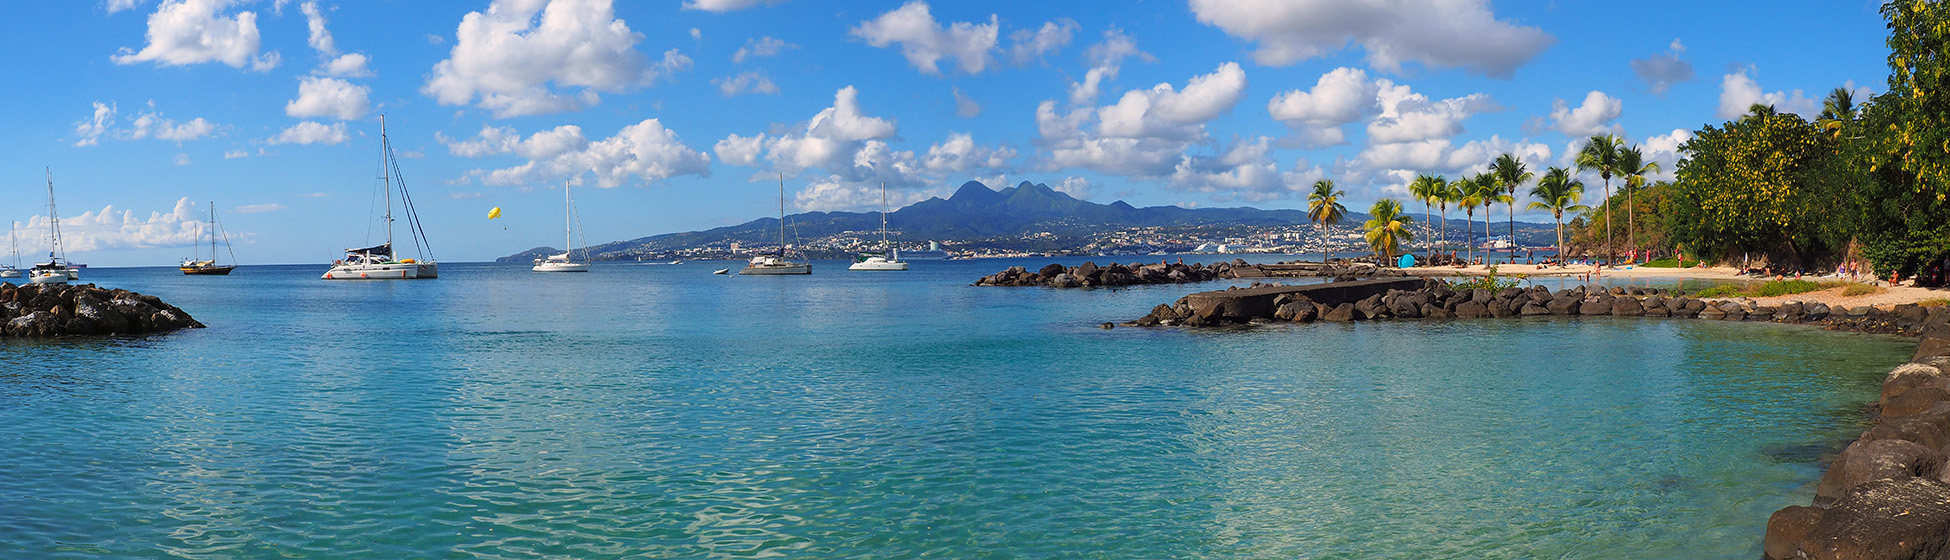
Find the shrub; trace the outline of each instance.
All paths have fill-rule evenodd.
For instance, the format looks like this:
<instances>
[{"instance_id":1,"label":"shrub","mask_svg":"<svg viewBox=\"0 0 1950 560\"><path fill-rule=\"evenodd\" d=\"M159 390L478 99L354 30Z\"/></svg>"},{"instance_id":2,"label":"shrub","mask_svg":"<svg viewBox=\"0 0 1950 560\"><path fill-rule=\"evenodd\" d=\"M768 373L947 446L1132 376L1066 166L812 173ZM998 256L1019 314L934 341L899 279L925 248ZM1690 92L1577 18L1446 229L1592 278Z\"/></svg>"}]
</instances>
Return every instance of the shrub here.
<instances>
[{"instance_id":1,"label":"shrub","mask_svg":"<svg viewBox=\"0 0 1950 560\"><path fill-rule=\"evenodd\" d=\"M1703 289L1695 293L1693 297L1704 298L1710 298L1731 297L1739 294L1741 290L1739 286L1735 284L1722 284L1715 286Z\"/></svg>"},{"instance_id":2,"label":"shrub","mask_svg":"<svg viewBox=\"0 0 1950 560\"><path fill-rule=\"evenodd\" d=\"M1679 268L1679 262L1675 259L1668 258L1664 259L1658 259L1639 265L1646 268Z\"/></svg>"},{"instance_id":3,"label":"shrub","mask_svg":"<svg viewBox=\"0 0 1950 560\"><path fill-rule=\"evenodd\" d=\"M1867 284L1855 283L1851 283L1843 290L1843 296L1847 297L1851 297L1874 294L1882 291L1882 288Z\"/></svg>"},{"instance_id":4,"label":"shrub","mask_svg":"<svg viewBox=\"0 0 1950 560\"><path fill-rule=\"evenodd\" d=\"M1504 280L1497 277L1497 266L1491 265L1486 276L1460 281L1450 281L1449 286L1455 290L1463 290L1486 289L1493 293L1518 286L1520 282L1515 279Z\"/></svg>"},{"instance_id":5,"label":"shrub","mask_svg":"<svg viewBox=\"0 0 1950 560\"><path fill-rule=\"evenodd\" d=\"M1777 280L1766 282L1751 291L1757 297L1769 297L1810 292L1820 290L1821 286L1814 282L1805 280Z\"/></svg>"}]
</instances>

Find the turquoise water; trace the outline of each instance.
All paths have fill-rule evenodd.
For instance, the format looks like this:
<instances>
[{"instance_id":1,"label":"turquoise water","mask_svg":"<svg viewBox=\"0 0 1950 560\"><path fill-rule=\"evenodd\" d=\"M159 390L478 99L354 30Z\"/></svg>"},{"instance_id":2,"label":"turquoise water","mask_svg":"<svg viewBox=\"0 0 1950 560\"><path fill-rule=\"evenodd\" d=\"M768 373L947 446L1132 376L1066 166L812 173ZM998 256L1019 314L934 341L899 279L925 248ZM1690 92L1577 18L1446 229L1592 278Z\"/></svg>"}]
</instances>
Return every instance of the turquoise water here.
<instances>
[{"instance_id":1,"label":"turquoise water","mask_svg":"<svg viewBox=\"0 0 1950 560\"><path fill-rule=\"evenodd\" d=\"M1091 291L968 287L1011 261L917 263L911 273L851 273L825 261L811 278L712 277L729 263L600 266L588 275L536 276L524 266L445 264L439 281L320 282L321 267L245 267L229 278L186 278L170 269L88 270L90 281L160 295L212 327L148 339L0 341L0 556L26 558L1311 558L1754 558L1770 511L1809 500L1820 457L1857 433L1883 373L1914 349L1908 340L1775 325L1648 319L1429 321L1184 330L1096 329L1214 284Z\"/></svg>"}]
</instances>

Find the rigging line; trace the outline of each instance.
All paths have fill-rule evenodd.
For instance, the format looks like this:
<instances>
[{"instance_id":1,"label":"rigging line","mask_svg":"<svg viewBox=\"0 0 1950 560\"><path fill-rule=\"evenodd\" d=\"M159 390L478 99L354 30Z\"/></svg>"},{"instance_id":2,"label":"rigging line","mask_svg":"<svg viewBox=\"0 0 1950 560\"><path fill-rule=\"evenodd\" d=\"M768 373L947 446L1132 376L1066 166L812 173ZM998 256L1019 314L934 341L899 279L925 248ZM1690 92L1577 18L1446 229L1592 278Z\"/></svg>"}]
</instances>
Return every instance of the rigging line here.
<instances>
[{"instance_id":1,"label":"rigging line","mask_svg":"<svg viewBox=\"0 0 1950 560\"><path fill-rule=\"evenodd\" d=\"M237 265L237 260L234 253L234 248L228 238L227 233L221 226L220 222L216 222L217 232L222 235L225 246L232 258L232 264ZM216 257L213 253L213 262ZM217 221L216 220L213 216L213 221Z\"/></svg>"},{"instance_id":2,"label":"rigging line","mask_svg":"<svg viewBox=\"0 0 1950 560\"><path fill-rule=\"evenodd\" d=\"M416 247L429 261L434 259L423 226L418 218L416 209L408 191L402 174L399 169L396 158L390 158L393 178L398 183L406 211L408 215L409 227L415 234L415 241ZM392 156L389 140L386 146L387 155Z\"/></svg>"}]
</instances>

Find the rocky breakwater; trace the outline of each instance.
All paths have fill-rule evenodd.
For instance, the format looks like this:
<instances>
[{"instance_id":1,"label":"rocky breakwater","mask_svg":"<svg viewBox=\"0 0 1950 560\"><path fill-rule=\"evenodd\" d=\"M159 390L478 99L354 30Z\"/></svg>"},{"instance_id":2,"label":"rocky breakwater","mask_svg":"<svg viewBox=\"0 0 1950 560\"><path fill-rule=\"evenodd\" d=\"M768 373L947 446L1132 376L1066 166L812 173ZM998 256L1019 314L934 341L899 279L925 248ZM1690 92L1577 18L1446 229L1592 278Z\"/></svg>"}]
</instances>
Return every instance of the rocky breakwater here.
<instances>
[{"instance_id":1,"label":"rocky breakwater","mask_svg":"<svg viewBox=\"0 0 1950 560\"><path fill-rule=\"evenodd\" d=\"M73 335L144 334L205 327L187 313L152 296L119 289L103 289L92 284L74 285L16 285L0 282L0 333L14 337L39 337Z\"/></svg>"},{"instance_id":2,"label":"rocky breakwater","mask_svg":"<svg viewBox=\"0 0 1950 560\"><path fill-rule=\"evenodd\" d=\"M1911 361L1894 369L1886 377L1874 410L1878 411L1872 427L1842 451L1816 486L1816 496L1810 506L1790 506L1773 513L1768 521L1763 553L1767 559L1933 559L1950 557L1950 439L1950 325L1950 318L1939 307L1927 312L1918 349Z\"/></svg>"},{"instance_id":3,"label":"rocky breakwater","mask_svg":"<svg viewBox=\"0 0 1950 560\"><path fill-rule=\"evenodd\" d=\"M1203 264L1136 263L1101 266L1089 261L1072 268L1053 263L1034 271L1018 266L978 279L976 286L1041 287L1068 288L1190 283L1226 279L1289 277L1328 277L1349 280L1359 277L1388 276L1406 276L1403 271L1392 269L1380 269L1370 264L1356 263L1349 265L1293 262L1274 264L1250 264L1238 258L1230 262Z\"/></svg>"}]
</instances>

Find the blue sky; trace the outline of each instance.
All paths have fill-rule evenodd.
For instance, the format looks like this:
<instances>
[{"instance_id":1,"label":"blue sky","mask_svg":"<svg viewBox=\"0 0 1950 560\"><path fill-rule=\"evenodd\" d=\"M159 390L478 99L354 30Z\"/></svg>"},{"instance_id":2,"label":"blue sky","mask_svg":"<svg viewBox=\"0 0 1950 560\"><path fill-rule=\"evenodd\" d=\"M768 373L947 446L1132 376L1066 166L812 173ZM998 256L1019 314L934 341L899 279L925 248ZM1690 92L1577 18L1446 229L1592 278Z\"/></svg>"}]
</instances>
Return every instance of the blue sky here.
<instances>
[{"instance_id":1,"label":"blue sky","mask_svg":"<svg viewBox=\"0 0 1950 560\"><path fill-rule=\"evenodd\" d=\"M559 241L563 183L572 183L592 243L732 224L775 213L779 173L795 210L874 210L883 180L898 204L946 194L970 178L1001 188L1027 179L1091 200L1148 205L1302 207L1304 191L1318 177L1337 180L1358 208L1400 191L1412 173L1468 174L1501 152L1518 153L1536 167L1565 164L1581 138L1602 130L1619 133L1669 167L1687 133L1760 101L1811 116L1828 90L1849 83L1866 94L1885 88L1885 31L1874 1L1731 2L1491 2L1480 0L1202 0L1115 2L817 2L805 0L521 0L454 2L299 0L111 0L22 3L4 24L7 134L0 136L5 217L24 226L23 253L42 245L44 167L52 170L72 259L100 266L168 265L184 255L213 200L244 263L325 263L369 239L381 113L439 259L483 260Z\"/></svg>"}]
</instances>

